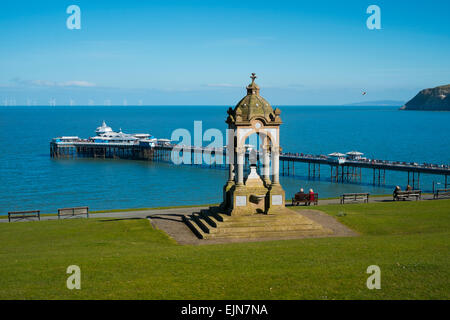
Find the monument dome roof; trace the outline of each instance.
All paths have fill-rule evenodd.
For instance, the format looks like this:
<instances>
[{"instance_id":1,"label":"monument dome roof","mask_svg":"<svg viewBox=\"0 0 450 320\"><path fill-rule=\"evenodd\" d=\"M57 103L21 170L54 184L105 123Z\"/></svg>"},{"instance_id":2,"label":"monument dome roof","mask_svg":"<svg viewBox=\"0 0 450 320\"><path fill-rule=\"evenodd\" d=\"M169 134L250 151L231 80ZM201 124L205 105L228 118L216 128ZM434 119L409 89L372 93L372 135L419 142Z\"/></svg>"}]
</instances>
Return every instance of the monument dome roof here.
<instances>
[{"instance_id":1,"label":"monument dome roof","mask_svg":"<svg viewBox=\"0 0 450 320\"><path fill-rule=\"evenodd\" d=\"M247 90L247 95L240 100L234 109L228 109L229 116L226 123L242 123L249 122L254 119L258 119L264 121L266 124L274 122L274 124L281 124L280 113L281 113L279 109L274 110L267 100L266 100L259 94L260 88L255 82L256 77L254 72L251 77L252 81L246 88Z\"/></svg>"}]
</instances>

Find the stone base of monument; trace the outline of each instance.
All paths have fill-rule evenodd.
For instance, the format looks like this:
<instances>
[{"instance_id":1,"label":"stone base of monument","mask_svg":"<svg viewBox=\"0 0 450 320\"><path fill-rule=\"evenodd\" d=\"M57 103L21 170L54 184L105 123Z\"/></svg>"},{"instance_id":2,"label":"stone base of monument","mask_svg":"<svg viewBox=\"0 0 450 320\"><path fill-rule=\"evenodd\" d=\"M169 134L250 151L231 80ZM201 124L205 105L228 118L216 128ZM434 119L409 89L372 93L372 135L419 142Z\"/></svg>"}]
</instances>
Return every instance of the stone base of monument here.
<instances>
[{"instance_id":1,"label":"stone base of monument","mask_svg":"<svg viewBox=\"0 0 450 320\"><path fill-rule=\"evenodd\" d=\"M240 215L234 216L223 213L219 207L211 207L200 212L183 216L183 220L196 236L202 239L245 239L312 237L323 236L334 233L331 230L323 227L319 224L305 217L299 213L285 208L281 209L275 214L260 214Z\"/></svg>"}]
</instances>

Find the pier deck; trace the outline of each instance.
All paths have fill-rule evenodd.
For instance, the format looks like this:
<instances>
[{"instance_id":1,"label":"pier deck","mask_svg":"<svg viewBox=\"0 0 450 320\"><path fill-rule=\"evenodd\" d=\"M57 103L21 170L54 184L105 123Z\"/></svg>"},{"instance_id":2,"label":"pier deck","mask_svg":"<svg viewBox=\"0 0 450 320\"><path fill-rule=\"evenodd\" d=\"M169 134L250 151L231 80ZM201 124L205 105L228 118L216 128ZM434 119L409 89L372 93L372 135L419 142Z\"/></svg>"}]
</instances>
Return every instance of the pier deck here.
<instances>
[{"instance_id":1,"label":"pier deck","mask_svg":"<svg viewBox=\"0 0 450 320\"><path fill-rule=\"evenodd\" d=\"M331 182L362 182L362 169L372 169L373 184L384 185L386 181L386 171L395 171L406 172L408 176L407 184L420 188L420 174L430 174L445 177L445 188L447 188L448 175L450 175L450 166L442 164L421 164L409 162L368 159L348 159L341 163L330 157L323 155L316 155L293 153L280 153L280 169L282 175L295 175L295 163L304 163L308 164L308 177L315 178L321 176L321 165L329 166L330 178ZM168 143L153 145L122 143L98 143L83 139L73 142L50 142L50 155L54 158L107 158L130 159L154 161L172 162L172 151L176 145ZM184 164L193 165L200 165L212 167L227 167L227 148L216 148L184 146L183 151L173 154L176 159L184 158ZM246 163L249 163L249 151L246 155ZM261 154L257 154L258 160L263 158Z\"/></svg>"}]
</instances>

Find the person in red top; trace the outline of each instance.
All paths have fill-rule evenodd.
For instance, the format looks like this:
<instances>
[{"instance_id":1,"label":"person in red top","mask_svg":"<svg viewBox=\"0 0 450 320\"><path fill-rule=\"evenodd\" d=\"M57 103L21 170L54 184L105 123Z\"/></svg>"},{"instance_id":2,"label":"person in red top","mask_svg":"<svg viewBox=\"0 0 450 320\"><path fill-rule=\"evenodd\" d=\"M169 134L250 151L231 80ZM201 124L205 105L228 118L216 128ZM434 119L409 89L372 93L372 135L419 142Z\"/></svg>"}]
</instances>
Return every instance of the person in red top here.
<instances>
[{"instance_id":1,"label":"person in red top","mask_svg":"<svg viewBox=\"0 0 450 320\"><path fill-rule=\"evenodd\" d=\"M313 189L310 189L309 192L309 204L310 206L311 202L314 202L315 200L315 195Z\"/></svg>"}]
</instances>

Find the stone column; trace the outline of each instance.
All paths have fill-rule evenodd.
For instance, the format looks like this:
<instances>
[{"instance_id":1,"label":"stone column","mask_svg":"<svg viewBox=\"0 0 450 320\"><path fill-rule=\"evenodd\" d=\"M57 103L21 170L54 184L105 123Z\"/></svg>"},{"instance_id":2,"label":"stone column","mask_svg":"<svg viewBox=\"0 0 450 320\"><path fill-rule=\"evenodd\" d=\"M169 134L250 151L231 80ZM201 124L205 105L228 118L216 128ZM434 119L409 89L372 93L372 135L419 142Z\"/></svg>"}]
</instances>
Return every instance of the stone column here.
<instances>
[{"instance_id":1,"label":"stone column","mask_svg":"<svg viewBox=\"0 0 450 320\"><path fill-rule=\"evenodd\" d=\"M267 145L263 149L263 173L262 171L263 180L270 183L270 153Z\"/></svg>"},{"instance_id":2,"label":"stone column","mask_svg":"<svg viewBox=\"0 0 450 320\"><path fill-rule=\"evenodd\" d=\"M234 173L235 168L234 161L235 161L234 157L234 153L231 153L229 159L230 157L229 168L229 176L228 181L231 182L235 179L235 171Z\"/></svg>"},{"instance_id":3,"label":"stone column","mask_svg":"<svg viewBox=\"0 0 450 320\"><path fill-rule=\"evenodd\" d=\"M236 184L239 185L243 185L244 181L244 165L245 149L242 147L238 147L237 149L236 147L237 159L237 167Z\"/></svg>"},{"instance_id":4,"label":"stone column","mask_svg":"<svg viewBox=\"0 0 450 320\"><path fill-rule=\"evenodd\" d=\"M228 143L226 152L227 152L229 167L229 175L228 182L233 182L235 178L235 172L236 154L234 146L234 135L235 135L234 131L230 128L227 129L228 137Z\"/></svg>"},{"instance_id":5,"label":"stone column","mask_svg":"<svg viewBox=\"0 0 450 320\"><path fill-rule=\"evenodd\" d=\"M272 161L273 179L272 184L275 185L279 185L279 147L277 146L273 147L272 148Z\"/></svg>"}]
</instances>

